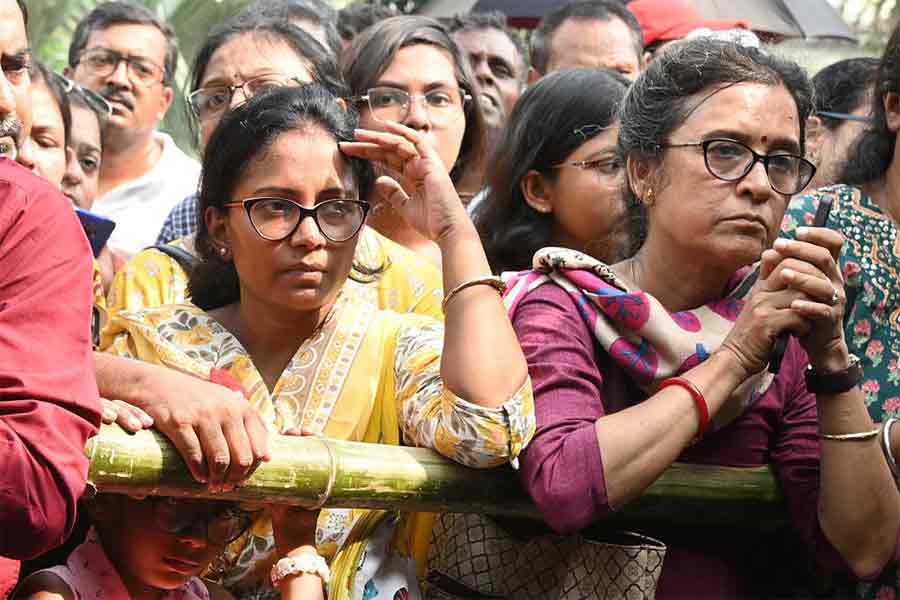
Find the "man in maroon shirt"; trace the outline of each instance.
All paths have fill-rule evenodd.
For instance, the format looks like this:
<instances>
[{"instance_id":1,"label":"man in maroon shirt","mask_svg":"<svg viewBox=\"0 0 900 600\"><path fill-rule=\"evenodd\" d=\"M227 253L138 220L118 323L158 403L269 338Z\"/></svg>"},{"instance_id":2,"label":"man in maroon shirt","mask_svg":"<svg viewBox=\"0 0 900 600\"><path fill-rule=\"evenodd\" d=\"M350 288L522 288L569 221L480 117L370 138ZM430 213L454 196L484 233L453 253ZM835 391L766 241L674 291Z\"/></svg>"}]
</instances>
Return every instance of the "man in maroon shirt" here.
<instances>
[{"instance_id":1,"label":"man in maroon shirt","mask_svg":"<svg viewBox=\"0 0 900 600\"><path fill-rule=\"evenodd\" d=\"M5 597L15 579L18 564L7 559L31 558L62 543L74 524L77 501L84 490L88 464L83 451L86 440L97 431L100 420L100 407L91 351L92 265L89 245L68 200L54 186L6 158L0 158L0 532L0 598ZM30 55L25 28L26 11L20 0L0 0L0 151L11 154L30 129L29 65Z\"/></svg>"}]
</instances>

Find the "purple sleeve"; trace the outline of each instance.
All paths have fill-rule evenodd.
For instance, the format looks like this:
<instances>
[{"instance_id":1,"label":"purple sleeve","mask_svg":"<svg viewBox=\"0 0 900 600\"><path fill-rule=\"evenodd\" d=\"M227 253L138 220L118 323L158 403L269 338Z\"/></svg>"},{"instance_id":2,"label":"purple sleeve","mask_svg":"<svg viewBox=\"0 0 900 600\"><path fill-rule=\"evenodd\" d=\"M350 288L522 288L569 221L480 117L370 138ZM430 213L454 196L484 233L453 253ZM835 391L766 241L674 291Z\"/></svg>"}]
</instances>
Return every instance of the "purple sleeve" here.
<instances>
[{"instance_id":1,"label":"purple sleeve","mask_svg":"<svg viewBox=\"0 0 900 600\"><path fill-rule=\"evenodd\" d=\"M777 378L775 384L783 387L779 391L785 399L784 409L771 451L771 463L783 490L789 512L793 523L817 560L831 569L849 573L851 569L841 555L828 540L821 529L818 517L818 503L820 480L820 457L816 397L806 390L804 374L808 359L796 340L792 339L781 371L790 371L790 378ZM895 550L894 561L898 558L899 545Z\"/></svg>"},{"instance_id":2,"label":"purple sleeve","mask_svg":"<svg viewBox=\"0 0 900 600\"><path fill-rule=\"evenodd\" d=\"M602 399L602 376L596 364L593 337L580 317L574 302L565 291L554 285L544 285L531 293L520 304L514 316L513 324L526 358L533 386L537 426L535 436L520 457L520 478L550 526L559 533L571 533L581 529L610 512L594 421L605 414Z\"/></svg>"}]
</instances>

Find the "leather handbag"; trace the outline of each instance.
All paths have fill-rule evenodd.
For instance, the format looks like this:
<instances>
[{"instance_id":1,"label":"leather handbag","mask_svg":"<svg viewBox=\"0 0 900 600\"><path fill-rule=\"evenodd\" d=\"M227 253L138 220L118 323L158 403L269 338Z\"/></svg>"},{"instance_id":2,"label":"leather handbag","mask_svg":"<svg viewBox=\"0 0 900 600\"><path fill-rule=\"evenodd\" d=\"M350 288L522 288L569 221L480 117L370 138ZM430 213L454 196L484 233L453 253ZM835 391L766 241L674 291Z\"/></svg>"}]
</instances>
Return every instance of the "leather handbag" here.
<instances>
[{"instance_id":1,"label":"leather handbag","mask_svg":"<svg viewBox=\"0 0 900 600\"><path fill-rule=\"evenodd\" d=\"M654 598L667 547L659 540L633 532L621 531L597 540L580 534L565 536L547 534L524 540L516 538L488 516L477 514L442 514L436 518L424 592L426 600L473 600L486 599L536 600L641 600Z\"/></svg>"}]
</instances>

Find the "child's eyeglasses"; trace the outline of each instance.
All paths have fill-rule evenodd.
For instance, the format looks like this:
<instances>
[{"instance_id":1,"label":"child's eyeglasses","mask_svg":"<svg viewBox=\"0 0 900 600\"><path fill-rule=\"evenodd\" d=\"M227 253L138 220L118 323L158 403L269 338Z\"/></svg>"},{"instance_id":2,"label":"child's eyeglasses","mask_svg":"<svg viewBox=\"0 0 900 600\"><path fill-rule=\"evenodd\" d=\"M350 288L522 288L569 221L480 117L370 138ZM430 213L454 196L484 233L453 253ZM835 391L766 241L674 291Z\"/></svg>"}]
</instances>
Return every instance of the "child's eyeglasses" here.
<instances>
[{"instance_id":1,"label":"child's eyeglasses","mask_svg":"<svg viewBox=\"0 0 900 600\"><path fill-rule=\"evenodd\" d=\"M252 514L241 510L229 503L178 500L173 498L161 497L152 499L155 524L165 532L178 535L191 531L197 526L205 529L208 542L214 545L226 545L234 541L250 528L254 518Z\"/></svg>"}]
</instances>

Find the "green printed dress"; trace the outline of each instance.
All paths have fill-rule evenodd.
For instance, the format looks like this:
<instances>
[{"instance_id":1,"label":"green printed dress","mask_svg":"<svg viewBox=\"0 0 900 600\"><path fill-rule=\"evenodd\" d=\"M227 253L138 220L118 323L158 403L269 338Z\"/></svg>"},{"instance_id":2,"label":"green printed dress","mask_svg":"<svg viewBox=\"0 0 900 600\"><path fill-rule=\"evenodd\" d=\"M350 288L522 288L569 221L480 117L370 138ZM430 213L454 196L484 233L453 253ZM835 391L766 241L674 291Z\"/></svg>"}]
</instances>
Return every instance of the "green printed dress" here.
<instances>
[{"instance_id":1,"label":"green printed dress","mask_svg":"<svg viewBox=\"0 0 900 600\"><path fill-rule=\"evenodd\" d=\"M811 226L820 198L830 196L834 203L826 226L842 233L845 239L840 259L848 300L845 334L851 352L860 358L864 371L862 387L870 414L877 423L891 417L900 417L900 309L900 238L897 225L859 188L836 184L793 199L785 215L783 230L789 237L798 226Z\"/></svg>"}]
</instances>

